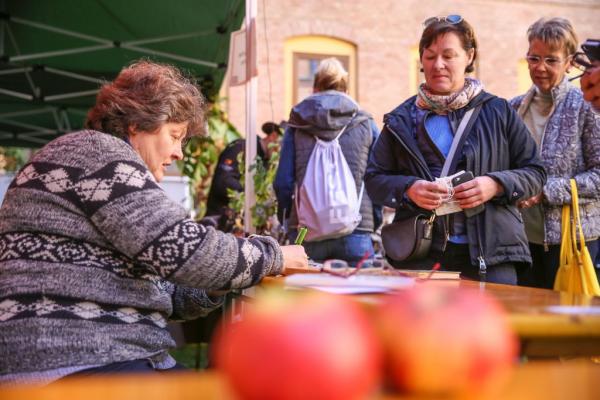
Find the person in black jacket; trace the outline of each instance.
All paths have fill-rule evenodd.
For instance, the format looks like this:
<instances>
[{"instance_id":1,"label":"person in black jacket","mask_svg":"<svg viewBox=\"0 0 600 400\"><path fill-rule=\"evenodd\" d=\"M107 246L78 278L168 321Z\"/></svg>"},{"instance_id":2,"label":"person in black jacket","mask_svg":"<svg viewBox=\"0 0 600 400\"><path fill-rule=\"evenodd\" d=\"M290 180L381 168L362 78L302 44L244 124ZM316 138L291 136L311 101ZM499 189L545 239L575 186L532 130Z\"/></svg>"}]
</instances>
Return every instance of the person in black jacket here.
<instances>
[{"instance_id":1,"label":"person in black jacket","mask_svg":"<svg viewBox=\"0 0 600 400\"><path fill-rule=\"evenodd\" d=\"M239 168L238 156L245 151L245 139L239 139L230 143L220 154L211 185L207 202L207 207L206 216L227 216L229 199L227 193L227 189L231 189L242 192L243 188L240 180L241 176ZM265 135L263 138L257 138L257 157L260 157L263 163L267 166L272 150L268 148L270 143L278 143L281 133L279 125L272 122L267 122L263 124L261 129Z\"/></svg>"},{"instance_id":2,"label":"person in black jacket","mask_svg":"<svg viewBox=\"0 0 600 400\"><path fill-rule=\"evenodd\" d=\"M395 222L421 213L431 215L451 193L446 186L435 180L440 174L458 125L467 110L480 106L479 115L471 120L465 131L464 142L455 154L449 175L461 170L471 171L476 178L454 187L453 197L462 209L474 209L483 205L483 211L468 217L462 211L435 218L432 245L427 259L414 262L390 260L396 267L411 268L430 268L437 260L443 269L460 271L463 277L510 284L517 284L517 266L531 264L531 258L521 216L516 205L519 200L527 199L541 191L547 176L537 155L536 145L523 123L506 101L484 91L481 82L464 76L472 70L477 54L477 44L473 28L458 14L427 19L419 46L421 60L426 82L420 86L418 95L411 97L384 117L385 126L374 148L365 177L367 190L373 201L396 209Z\"/></svg>"}]
</instances>

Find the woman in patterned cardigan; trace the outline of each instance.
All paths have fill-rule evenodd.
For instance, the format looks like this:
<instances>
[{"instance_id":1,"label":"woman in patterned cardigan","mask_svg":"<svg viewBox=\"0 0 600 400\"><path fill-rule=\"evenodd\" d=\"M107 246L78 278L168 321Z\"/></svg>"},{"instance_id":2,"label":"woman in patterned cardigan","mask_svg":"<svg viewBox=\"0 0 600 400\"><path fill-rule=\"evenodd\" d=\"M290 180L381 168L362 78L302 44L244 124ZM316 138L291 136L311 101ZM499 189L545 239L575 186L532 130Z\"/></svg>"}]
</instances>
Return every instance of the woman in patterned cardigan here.
<instances>
[{"instance_id":1,"label":"woman in patterned cardigan","mask_svg":"<svg viewBox=\"0 0 600 400\"><path fill-rule=\"evenodd\" d=\"M280 247L273 238L257 236L242 239L204 227L189 219L184 209L169 199L157 184L169 163L182 158L182 142L189 136L202 132L204 124L204 101L196 85L173 67L143 61L125 68L114 81L102 86L96 104L89 112L85 130L62 136L42 148L18 174L10 186L0 212L0 383L36 382L46 383L74 373L169 370L177 366L167 350L175 344L165 327L169 319L196 319L222 304L222 291L253 286L264 276L282 273L286 265L306 265L306 256L301 246Z\"/></svg>"},{"instance_id":2,"label":"woman in patterned cardigan","mask_svg":"<svg viewBox=\"0 0 600 400\"><path fill-rule=\"evenodd\" d=\"M533 86L526 94L515 98L511 102L521 116L537 143L548 178L542 193L521 203L523 215L533 260L531 274L520 278L522 284L552 289L559 262L561 231L561 212L563 204L571 204L570 179L575 179L578 186L581 220L588 247L593 260L598 251L597 239L600 233L600 116L594 113L590 104L584 101L582 91L570 84L566 75L571 66L570 61L579 44L573 28L568 20L561 18L539 19L528 30L529 47L527 59Z\"/></svg>"}]
</instances>

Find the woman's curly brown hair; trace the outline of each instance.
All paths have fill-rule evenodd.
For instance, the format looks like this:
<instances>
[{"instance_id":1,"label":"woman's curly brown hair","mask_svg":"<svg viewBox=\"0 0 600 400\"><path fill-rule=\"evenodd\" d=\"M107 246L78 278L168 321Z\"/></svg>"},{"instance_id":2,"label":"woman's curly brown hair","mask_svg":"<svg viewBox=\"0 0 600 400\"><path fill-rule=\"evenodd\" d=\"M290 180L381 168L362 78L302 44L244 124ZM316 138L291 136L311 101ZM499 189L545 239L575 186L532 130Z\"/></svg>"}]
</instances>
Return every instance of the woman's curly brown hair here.
<instances>
[{"instance_id":1,"label":"woman's curly brown hair","mask_svg":"<svg viewBox=\"0 0 600 400\"><path fill-rule=\"evenodd\" d=\"M134 63L123 69L113 81L103 85L97 96L96 103L88 113L84 127L126 138L130 127L143 132L154 132L165 123L188 123L186 137L205 133L205 101L194 79L184 74L174 66L142 60Z\"/></svg>"}]
</instances>

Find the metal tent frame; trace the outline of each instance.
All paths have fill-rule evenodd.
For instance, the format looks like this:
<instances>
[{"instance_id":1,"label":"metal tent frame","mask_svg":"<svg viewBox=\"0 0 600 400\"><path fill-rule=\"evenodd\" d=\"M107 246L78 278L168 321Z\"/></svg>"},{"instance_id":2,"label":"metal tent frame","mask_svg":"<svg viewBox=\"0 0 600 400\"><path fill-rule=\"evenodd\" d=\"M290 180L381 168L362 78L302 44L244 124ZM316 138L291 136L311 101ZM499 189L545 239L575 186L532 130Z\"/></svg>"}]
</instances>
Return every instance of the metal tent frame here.
<instances>
[{"instance_id":1,"label":"metal tent frame","mask_svg":"<svg viewBox=\"0 0 600 400\"><path fill-rule=\"evenodd\" d=\"M88 108L92 105L101 83L111 79L130 61L140 57L146 57L175 64L188 70L198 77L205 93L209 96L216 93L225 72L230 32L240 26L243 15L244 2L239 0L198 2L194 1L178 1L166 9L175 19L211 7L221 9L220 20L207 19L195 24L193 19L188 18L183 26L163 24L169 27L156 35L146 35L135 32L144 30L139 22L128 23L127 16L119 12L125 5L133 12L143 7L149 9L161 2L153 0L120 2L115 0L90 1L56 0L52 2L0 0L0 146L40 147L57 136L81 127ZM78 8L77 17L94 18L96 3L101 3L103 9L108 10L103 17L107 30L94 35L85 23L79 24L80 29L73 29L52 22L53 13L34 12L40 8L53 6L68 14L73 6ZM107 53L115 61L108 70L85 69L90 59L107 57ZM155 25L164 22L164 14L147 11L148 16L153 16ZM125 25L121 33L108 38L109 33ZM43 20L25 17L29 13L43 16ZM62 14L60 20L69 20L68 15ZM168 48L184 49L183 53ZM203 54L196 51L211 49ZM153 33L161 29L149 29ZM46 43L37 44L47 38ZM88 15L85 9L90 6ZM188 27L197 29L182 30Z\"/></svg>"}]
</instances>

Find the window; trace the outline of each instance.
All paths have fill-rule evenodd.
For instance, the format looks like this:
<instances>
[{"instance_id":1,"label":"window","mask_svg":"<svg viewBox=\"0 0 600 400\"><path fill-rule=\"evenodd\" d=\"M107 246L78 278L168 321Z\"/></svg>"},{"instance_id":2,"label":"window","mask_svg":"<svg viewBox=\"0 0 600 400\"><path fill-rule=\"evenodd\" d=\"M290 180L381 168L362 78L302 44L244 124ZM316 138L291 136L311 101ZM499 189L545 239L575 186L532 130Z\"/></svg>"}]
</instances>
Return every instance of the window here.
<instances>
[{"instance_id":1,"label":"window","mask_svg":"<svg viewBox=\"0 0 600 400\"><path fill-rule=\"evenodd\" d=\"M321 60L326 58L333 57L337 58L349 73L349 94L357 100L356 51L354 45L348 42L330 37L313 35L296 37L285 40L285 59L286 107L287 111L293 106L312 93L315 72Z\"/></svg>"}]
</instances>

